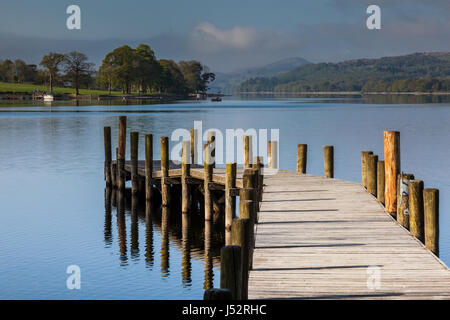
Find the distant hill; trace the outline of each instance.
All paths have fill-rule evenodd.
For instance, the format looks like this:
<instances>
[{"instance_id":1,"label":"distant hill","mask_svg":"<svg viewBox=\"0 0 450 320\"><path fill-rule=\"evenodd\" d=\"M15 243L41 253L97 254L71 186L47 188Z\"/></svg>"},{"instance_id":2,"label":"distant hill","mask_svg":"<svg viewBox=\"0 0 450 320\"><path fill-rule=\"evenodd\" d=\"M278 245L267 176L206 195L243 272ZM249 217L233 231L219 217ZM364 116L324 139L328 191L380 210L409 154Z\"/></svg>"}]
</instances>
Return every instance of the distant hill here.
<instances>
[{"instance_id":1,"label":"distant hill","mask_svg":"<svg viewBox=\"0 0 450 320\"><path fill-rule=\"evenodd\" d=\"M245 81L236 89L240 92L303 92L326 91L420 91L443 91L450 90L447 86L450 84L450 53L416 53L408 55L391 57L385 57L377 59L362 59L352 60L336 63L326 63L308 64L278 75L270 77L255 77Z\"/></svg>"},{"instance_id":2,"label":"distant hill","mask_svg":"<svg viewBox=\"0 0 450 320\"><path fill-rule=\"evenodd\" d=\"M247 68L228 73L216 73L216 80L211 85L211 91L215 92L220 91L223 93L234 93L239 84L251 78L264 77L272 77L284 72L292 70L296 68L311 63L304 59L296 57L298 58L288 58L260 67Z\"/></svg>"}]
</instances>

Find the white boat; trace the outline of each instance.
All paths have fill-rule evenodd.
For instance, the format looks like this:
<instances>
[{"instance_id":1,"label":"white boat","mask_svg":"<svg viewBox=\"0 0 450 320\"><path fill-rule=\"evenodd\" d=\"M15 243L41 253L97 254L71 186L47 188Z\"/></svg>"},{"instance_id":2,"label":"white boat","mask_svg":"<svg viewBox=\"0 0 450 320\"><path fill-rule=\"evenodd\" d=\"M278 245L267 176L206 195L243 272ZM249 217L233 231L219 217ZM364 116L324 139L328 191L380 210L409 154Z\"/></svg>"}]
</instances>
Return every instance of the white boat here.
<instances>
[{"instance_id":1,"label":"white boat","mask_svg":"<svg viewBox=\"0 0 450 320\"><path fill-rule=\"evenodd\" d=\"M46 101L54 101L54 96L50 94L47 94L43 96L43 100Z\"/></svg>"}]
</instances>

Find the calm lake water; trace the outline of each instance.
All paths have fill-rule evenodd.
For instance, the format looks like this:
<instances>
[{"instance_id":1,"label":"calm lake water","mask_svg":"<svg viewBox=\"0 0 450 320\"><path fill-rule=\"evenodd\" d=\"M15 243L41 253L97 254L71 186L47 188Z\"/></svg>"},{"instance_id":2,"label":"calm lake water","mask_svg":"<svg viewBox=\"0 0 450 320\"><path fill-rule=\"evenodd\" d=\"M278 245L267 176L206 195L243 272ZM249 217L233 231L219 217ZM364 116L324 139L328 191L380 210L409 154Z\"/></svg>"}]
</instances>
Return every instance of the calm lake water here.
<instances>
[{"instance_id":1,"label":"calm lake water","mask_svg":"<svg viewBox=\"0 0 450 320\"><path fill-rule=\"evenodd\" d=\"M177 128L191 129L196 121L202 121L204 131L209 128L226 129L280 129L280 168L295 170L297 143L308 143L308 173L323 175L322 145L335 145L335 178L360 182L360 150L372 150L383 158L383 130L397 130L401 132L401 169L424 181L426 187L440 188L440 257L446 264L450 264L450 107L449 99L402 97L397 99L348 97L344 98L246 97L225 99L221 103L183 101L171 104L135 105L74 105L70 102L59 102L50 107L29 102L0 102L0 201L1 205L0 226L0 299L202 299L204 287L219 286L219 249L223 242L223 235L217 226L204 226L202 221L193 216L187 229L179 211L167 213L155 209L147 222L143 207L132 206L128 198L120 202L114 194L105 193L103 177L103 126L112 126L113 146L117 146L118 116L128 115L128 132L154 133L155 141L154 156L159 159L159 136L170 135ZM68 265L78 265L81 271L81 290L69 290L66 286ZM144 159L144 149L139 150L140 158ZM143 147L143 134L139 145Z\"/></svg>"}]
</instances>

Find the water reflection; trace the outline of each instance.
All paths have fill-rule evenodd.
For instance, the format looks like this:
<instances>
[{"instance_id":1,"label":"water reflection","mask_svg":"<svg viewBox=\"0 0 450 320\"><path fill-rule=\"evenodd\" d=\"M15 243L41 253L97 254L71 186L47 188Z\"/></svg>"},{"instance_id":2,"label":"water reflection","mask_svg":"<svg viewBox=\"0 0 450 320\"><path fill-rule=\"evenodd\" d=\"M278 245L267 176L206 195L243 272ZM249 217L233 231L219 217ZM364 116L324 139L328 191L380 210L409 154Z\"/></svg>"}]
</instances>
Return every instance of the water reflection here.
<instances>
[{"instance_id":1,"label":"water reflection","mask_svg":"<svg viewBox=\"0 0 450 320\"><path fill-rule=\"evenodd\" d=\"M182 213L182 279L183 287L190 286L192 281L191 276L191 264L190 231L190 213Z\"/></svg>"},{"instance_id":2,"label":"water reflection","mask_svg":"<svg viewBox=\"0 0 450 320\"><path fill-rule=\"evenodd\" d=\"M201 260L204 270L204 276L203 287L206 289L214 287L214 267L218 267L220 263L220 249L224 244L224 222L222 218L215 221L203 221L203 206L201 194L196 194L192 199L191 211L187 213L181 213L181 203L175 200L168 206L161 206L160 199L154 199L154 203L141 203L140 198L131 195L129 188L123 193L105 188L105 220L104 237L105 245L111 246L113 230L111 220L116 208L120 264L123 268L128 266L128 258L136 262L140 260L140 244L139 240L140 226L145 230L144 252L145 266L151 272L158 271L153 269L155 261L155 247L159 246L160 272L162 278L168 278L175 274L181 273L181 284L184 289L192 286L193 277L192 273L193 267L192 259ZM128 253L126 227L127 220L130 224L130 248ZM172 265L170 260L180 257L181 265ZM176 187L171 191L175 193L179 191ZM160 237L155 236L155 232L159 232ZM172 199L179 199L175 195Z\"/></svg>"}]
</instances>

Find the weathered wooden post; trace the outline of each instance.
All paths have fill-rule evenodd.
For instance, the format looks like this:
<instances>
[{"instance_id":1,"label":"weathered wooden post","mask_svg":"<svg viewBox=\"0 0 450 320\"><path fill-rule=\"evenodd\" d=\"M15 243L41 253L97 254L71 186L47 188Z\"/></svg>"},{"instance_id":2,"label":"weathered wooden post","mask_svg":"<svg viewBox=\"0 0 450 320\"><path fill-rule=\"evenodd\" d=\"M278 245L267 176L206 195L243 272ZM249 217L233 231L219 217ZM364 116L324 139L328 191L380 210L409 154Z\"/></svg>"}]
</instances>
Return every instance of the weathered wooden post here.
<instances>
[{"instance_id":1,"label":"weathered wooden post","mask_svg":"<svg viewBox=\"0 0 450 320\"><path fill-rule=\"evenodd\" d=\"M153 167L153 135L151 134L146 134L145 137L145 189L146 199L147 201L151 201L152 197L153 181L152 183Z\"/></svg>"},{"instance_id":2,"label":"weathered wooden post","mask_svg":"<svg viewBox=\"0 0 450 320\"><path fill-rule=\"evenodd\" d=\"M398 180L397 184L398 188L397 193L397 219L398 223L404 227L404 228L409 229L409 181L414 179L414 175L412 174L403 173L398 175Z\"/></svg>"},{"instance_id":3,"label":"weathered wooden post","mask_svg":"<svg viewBox=\"0 0 450 320\"><path fill-rule=\"evenodd\" d=\"M394 217L396 217L397 203L397 176L400 172L401 169L400 164L400 132L396 131L384 131L384 144L385 178L385 208L386 212L390 213Z\"/></svg>"},{"instance_id":4,"label":"weathered wooden post","mask_svg":"<svg viewBox=\"0 0 450 320\"><path fill-rule=\"evenodd\" d=\"M213 166L211 162L210 144L208 143L204 145L204 196L205 216L205 220L208 221L212 220L213 204L212 194L210 189L210 185L212 181L213 170Z\"/></svg>"},{"instance_id":5,"label":"weathered wooden post","mask_svg":"<svg viewBox=\"0 0 450 320\"><path fill-rule=\"evenodd\" d=\"M384 206L385 200L385 165L384 161L378 161L377 164L377 198L378 202L383 204Z\"/></svg>"},{"instance_id":6,"label":"weathered wooden post","mask_svg":"<svg viewBox=\"0 0 450 320\"><path fill-rule=\"evenodd\" d=\"M361 183L363 187L367 188L367 164L369 155L371 155L374 153L371 151L362 151L361 154Z\"/></svg>"},{"instance_id":7,"label":"weathered wooden post","mask_svg":"<svg viewBox=\"0 0 450 320\"><path fill-rule=\"evenodd\" d=\"M117 147L115 151L116 158L116 162L111 164L111 172L112 184L114 188L117 188L118 186L118 149Z\"/></svg>"},{"instance_id":8,"label":"weathered wooden post","mask_svg":"<svg viewBox=\"0 0 450 320\"><path fill-rule=\"evenodd\" d=\"M324 165L325 177L330 178L334 178L334 147L332 146L325 146L323 147L324 159Z\"/></svg>"},{"instance_id":9,"label":"weathered wooden post","mask_svg":"<svg viewBox=\"0 0 450 320\"><path fill-rule=\"evenodd\" d=\"M131 132L130 135L130 164L131 170L132 190L132 194L136 195L138 192L138 145L139 133L137 132Z\"/></svg>"},{"instance_id":10,"label":"weathered wooden post","mask_svg":"<svg viewBox=\"0 0 450 320\"><path fill-rule=\"evenodd\" d=\"M251 136L246 135L246 136L243 137L244 143L244 168L250 168L251 150Z\"/></svg>"},{"instance_id":11,"label":"weathered wooden post","mask_svg":"<svg viewBox=\"0 0 450 320\"><path fill-rule=\"evenodd\" d=\"M297 172L299 173L306 174L307 160L307 144L298 144L297 147Z\"/></svg>"},{"instance_id":12,"label":"weathered wooden post","mask_svg":"<svg viewBox=\"0 0 450 320\"><path fill-rule=\"evenodd\" d=\"M251 200L253 200L254 209L255 215L259 211L258 205L259 207L258 201L257 182L258 184L257 169L246 169L244 170L243 179L243 188L252 190ZM256 220L256 216L253 222L254 224Z\"/></svg>"},{"instance_id":13,"label":"weathered wooden post","mask_svg":"<svg viewBox=\"0 0 450 320\"><path fill-rule=\"evenodd\" d=\"M248 273L250 253L251 233L251 224L250 219L239 218L234 220L232 224L232 245L236 245L241 247L241 260L242 288L242 293L241 300L248 300Z\"/></svg>"},{"instance_id":14,"label":"weathered wooden post","mask_svg":"<svg viewBox=\"0 0 450 320\"><path fill-rule=\"evenodd\" d=\"M162 206L168 206L170 199L170 185L168 181L169 163L169 144L168 137L160 137L161 159L161 184Z\"/></svg>"},{"instance_id":15,"label":"weathered wooden post","mask_svg":"<svg viewBox=\"0 0 450 320\"><path fill-rule=\"evenodd\" d=\"M224 301L232 300L232 295L231 290L227 289L212 288L205 291L204 294L203 300L207 300Z\"/></svg>"},{"instance_id":16,"label":"weathered wooden post","mask_svg":"<svg viewBox=\"0 0 450 320\"><path fill-rule=\"evenodd\" d=\"M423 194L425 222L425 244L426 248L433 252L435 255L439 256L439 189L434 189L428 188L423 190Z\"/></svg>"},{"instance_id":17,"label":"weathered wooden post","mask_svg":"<svg viewBox=\"0 0 450 320\"><path fill-rule=\"evenodd\" d=\"M264 161L262 156L256 156L258 157L254 157L254 160L252 165L252 169L254 169L253 175L254 173L255 177L254 177L256 184L255 182L254 186L256 190L256 196L257 194L256 200L258 201L258 205L261 200L262 200L263 182L263 174L262 176L263 165ZM259 206L257 206L257 211L259 211Z\"/></svg>"},{"instance_id":18,"label":"weathered wooden post","mask_svg":"<svg viewBox=\"0 0 450 320\"><path fill-rule=\"evenodd\" d=\"M241 255L241 246L226 246L222 247L221 252L221 258L220 281L220 287L223 289L228 289L231 291L233 300L240 300L242 297L242 278Z\"/></svg>"},{"instance_id":19,"label":"weathered wooden post","mask_svg":"<svg viewBox=\"0 0 450 320\"><path fill-rule=\"evenodd\" d=\"M104 168L106 185L109 187L112 183L111 168L112 157L111 144L111 127L104 127L104 141L105 157Z\"/></svg>"},{"instance_id":20,"label":"weathered wooden post","mask_svg":"<svg viewBox=\"0 0 450 320\"><path fill-rule=\"evenodd\" d=\"M268 168L272 168L272 142L270 139L268 142Z\"/></svg>"},{"instance_id":21,"label":"weathered wooden post","mask_svg":"<svg viewBox=\"0 0 450 320\"><path fill-rule=\"evenodd\" d=\"M117 171L118 187L119 191L124 191L125 187L126 177L124 169L125 164L126 144L126 130L127 120L126 116L119 116L119 131L118 144L117 167Z\"/></svg>"},{"instance_id":22,"label":"weathered wooden post","mask_svg":"<svg viewBox=\"0 0 450 320\"><path fill-rule=\"evenodd\" d=\"M208 131L208 141L210 156L211 156L210 161L211 159L210 163L215 169L215 151L216 139L215 132L213 131Z\"/></svg>"},{"instance_id":23,"label":"weathered wooden post","mask_svg":"<svg viewBox=\"0 0 450 320\"><path fill-rule=\"evenodd\" d=\"M255 219L254 208L254 200L243 200L240 195L239 210L239 218L244 219L249 219L250 223L249 231L250 229L249 238L250 243L249 248L249 253L248 266L249 270L252 269L252 264L253 250L255 241L254 228L255 222L254 224ZM246 190L250 189L239 189L242 191L242 195L245 195ZM249 195L249 193L246 194ZM250 191L251 193L251 188Z\"/></svg>"},{"instance_id":24,"label":"weathered wooden post","mask_svg":"<svg viewBox=\"0 0 450 320\"><path fill-rule=\"evenodd\" d=\"M410 180L409 183L409 212L410 210L409 224L410 234L412 235L424 243L424 214L423 191L423 181L419 180Z\"/></svg>"},{"instance_id":25,"label":"weathered wooden post","mask_svg":"<svg viewBox=\"0 0 450 320\"><path fill-rule=\"evenodd\" d=\"M278 167L278 141L274 140L268 142L268 168L273 169L279 168Z\"/></svg>"},{"instance_id":26,"label":"weathered wooden post","mask_svg":"<svg viewBox=\"0 0 450 320\"><path fill-rule=\"evenodd\" d=\"M197 147L198 139L197 141L198 135L198 130L196 129L191 129L190 132L190 150L191 160L191 164L198 164L198 156Z\"/></svg>"},{"instance_id":27,"label":"weathered wooden post","mask_svg":"<svg viewBox=\"0 0 450 320\"><path fill-rule=\"evenodd\" d=\"M182 141L182 175L181 179L182 191L182 213L188 213L190 204L190 191L188 181L187 181L190 175L190 145L189 141Z\"/></svg>"},{"instance_id":28,"label":"weathered wooden post","mask_svg":"<svg viewBox=\"0 0 450 320\"><path fill-rule=\"evenodd\" d=\"M377 195L377 168L378 156L376 155L370 154L367 159L366 168L367 166L367 191L376 197Z\"/></svg>"},{"instance_id":29,"label":"weathered wooden post","mask_svg":"<svg viewBox=\"0 0 450 320\"><path fill-rule=\"evenodd\" d=\"M226 170L225 193L225 245L231 245L232 236L231 235L231 230L232 222L236 215L236 198L232 193L236 187L236 169L237 167L235 162L231 163L226 163Z\"/></svg>"}]
</instances>

